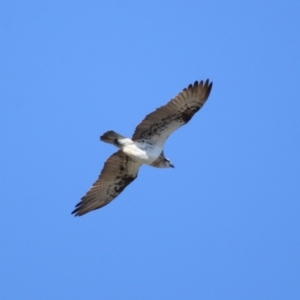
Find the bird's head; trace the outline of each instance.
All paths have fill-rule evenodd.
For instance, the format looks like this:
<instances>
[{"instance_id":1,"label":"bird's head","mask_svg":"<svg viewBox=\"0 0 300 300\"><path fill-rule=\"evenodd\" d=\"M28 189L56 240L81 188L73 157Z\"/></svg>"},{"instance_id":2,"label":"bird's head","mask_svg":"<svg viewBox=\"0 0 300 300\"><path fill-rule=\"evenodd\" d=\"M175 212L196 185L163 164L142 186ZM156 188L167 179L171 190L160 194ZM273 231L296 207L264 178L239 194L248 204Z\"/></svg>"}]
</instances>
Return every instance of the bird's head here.
<instances>
[{"instance_id":1,"label":"bird's head","mask_svg":"<svg viewBox=\"0 0 300 300\"><path fill-rule=\"evenodd\" d=\"M165 157L163 151L158 158L151 164L151 166L159 168L170 168L168 167L174 168L174 166L171 162L170 160Z\"/></svg>"},{"instance_id":2,"label":"bird's head","mask_svg":"<svg viewBox=\"0 0 300 300\"><path fill-rule=\"evenodd\" d=\"M169 159L165 158L163 159L165 160L161 161L161 162L163 166L162 167L168 168L169 167L174 168L174 166Z\"/></svg>"}]
</instances>

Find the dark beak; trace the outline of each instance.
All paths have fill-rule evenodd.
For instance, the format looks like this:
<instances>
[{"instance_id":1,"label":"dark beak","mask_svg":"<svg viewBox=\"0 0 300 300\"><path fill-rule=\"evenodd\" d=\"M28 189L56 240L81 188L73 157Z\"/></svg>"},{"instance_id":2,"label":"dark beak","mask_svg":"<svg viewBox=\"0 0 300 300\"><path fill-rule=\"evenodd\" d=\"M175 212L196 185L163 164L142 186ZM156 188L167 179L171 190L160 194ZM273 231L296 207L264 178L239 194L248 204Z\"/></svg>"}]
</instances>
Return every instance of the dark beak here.
<instances>
[{"instance_id":1,"label":"dark beak","mask_svg":"<svg viewBox=\"0 0 300 300\"><path fill-rule=\"evenodd\" d=\"M170 167L175 168L173 164L170 164Z\"/></svg>"}]
</instances>

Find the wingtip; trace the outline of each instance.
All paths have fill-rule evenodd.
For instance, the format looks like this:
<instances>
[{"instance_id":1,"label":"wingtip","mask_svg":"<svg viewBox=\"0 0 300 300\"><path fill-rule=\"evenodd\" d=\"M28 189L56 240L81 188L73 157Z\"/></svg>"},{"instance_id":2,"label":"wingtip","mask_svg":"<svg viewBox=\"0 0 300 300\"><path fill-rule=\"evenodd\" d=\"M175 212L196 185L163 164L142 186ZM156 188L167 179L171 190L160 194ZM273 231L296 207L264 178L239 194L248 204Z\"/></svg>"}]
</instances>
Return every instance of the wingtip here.
<instances>
[{"instance_id":1,"label":"wingtip","mask_svg":"<svg viewBox=\"0 0 300 300\"><path fill-rule=\"evenodd\" d=\"M205 83L205 87L206 85L210 94L211 88L212 90L213 83L211 80L210 82L208 78Z\"/></svg>"},{"instance_id":2,"label":"wingtip","mask_svg":"<svg viewBox=\"0 0 300 300\"><path fill-rule=\"evenodd\" d=\"M200 86L205 87L211 87L213 83L213 82L208 79L204 80L206 81L202 80L198 81L197 80L193 83L195 84L190 84L188 87L188 88Z\"/></svg>"},{"instance_id":3,"label":"wingtip","mask_svg":"<svg viewBox=\"0 0 300 300\"><path fill-rule=\"evenodd\" d=\"M74 215L74 217L80 216L78 212L78 208L77 208L71 212L71 215Z\"/></svg>"},{"instance_id":4,"label":"wingtip","mask_svg":"<svg viewBox=\"0 0 300 300\"><path fill-rule=\"evenodd\" d=\"M209 86L207 87L212 87L213 83L213 82L208 79L205 81L205 85Z\"/></svg>"},{"instance_id":5,"label":"wingtip","mask_svg":"<svg viewBox=\"0 0 300 300\"><path fill-rule=\"evenodd\" d=\"M74 217L80 216L82 215L81 211L83 202L82 201L82 200L76 204L75 207L75 209L70 213L74 215Z\"/></svg>"},{"instance_id":6,"label":"wingtip","mask_svg":"<svg viewBox=\"0 0 300 300\"><path fill-rule=\"evenodd\" d=\"M188 87L188 89L193 88L201 87L199 88L202 88L200 89L205 88L205 92L206 96L207 99L210 94L213 84L213 82L208 79L204 80L206 81L203 80L199 81L195 81L193 85L191 83Z\"/></svg>"},{"instance_id":7,"label":"wingtip","mask_svg":"<svg viewBox=\"0 0 300 300\"><path fill-rule=\"evenodd\" d=\"M75 210L74 211L73 210L71 214L75 217L79 217L85 214L86 214L86 212L82 213L78 210L79 211Z\"/></svg>"}]
</instances>

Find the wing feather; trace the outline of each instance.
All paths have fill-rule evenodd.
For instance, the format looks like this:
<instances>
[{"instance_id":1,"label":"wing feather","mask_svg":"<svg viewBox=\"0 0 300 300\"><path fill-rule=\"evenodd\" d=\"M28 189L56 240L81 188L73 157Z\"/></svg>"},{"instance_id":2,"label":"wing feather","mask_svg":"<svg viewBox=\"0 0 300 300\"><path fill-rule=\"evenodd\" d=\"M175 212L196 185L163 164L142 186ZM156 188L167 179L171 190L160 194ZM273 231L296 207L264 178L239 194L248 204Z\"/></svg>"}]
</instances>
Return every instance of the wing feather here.
<instances>
[{"instance_id":1,"label":"wing feather","mask_svg":"<svg viewBox=\"0 0 300 300\"><path fill-rule=\"evenodd\" d=\"M80 216L89 212L93 210L98 209L102 207L110 202L118 196L137 176L139 168L141 165L140 163L135 161L131 158L119 150L119 151L110 156L105 163L98 180L94 183L90 189L77 205L75 209L72 213L76 216Z\"/></svg>"},{"instance_id":2,"label":"wing feather","mask_svg":"<svg viewBox=\"0 0 300 300\"><path fill-rule=\"evenodd\" d=\"M204 104L209 96L212 86L212 82L210 83L208 79L205 82L201 81L200 82L196 81L193 85L191 84L165 105L157 109L153 112L147 115L145 118L136 128L132 138L133 140L150 139L163 144L170 134L183 125L190 121L193 116Z\"/></svg>"}]
</instances>

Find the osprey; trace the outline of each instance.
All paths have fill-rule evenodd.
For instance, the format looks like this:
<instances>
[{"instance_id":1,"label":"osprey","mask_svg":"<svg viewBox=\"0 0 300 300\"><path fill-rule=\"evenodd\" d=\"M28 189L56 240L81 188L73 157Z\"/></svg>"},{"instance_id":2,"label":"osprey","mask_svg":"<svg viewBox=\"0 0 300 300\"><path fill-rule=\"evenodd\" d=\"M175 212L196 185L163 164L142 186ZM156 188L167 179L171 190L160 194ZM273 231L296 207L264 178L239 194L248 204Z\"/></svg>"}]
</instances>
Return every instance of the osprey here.
<instances>
[{"instance_id":1,"label":"osprey","mask_svg":"<svg viewBox=\"0 0 300 300\"><path fill-rule=\"evenodd\" d=\"M109 203L119 195L131 182L137 178L139 168L143 164L159 168L163 168L174 167L170 160L165 158L163 150L165 141L176 129L190 121L193 116L203 105L209 96L213 84L206 80L205 82L201 81L197 81L181 91L178 95L165 105L146 116L144 120L137 126L131 139L123 136L113 131L108 131L101 136L99 140L116 146L119 150L108 158L97 181L92 186L85 196L83 196L72 213L76 216L80 216L92 211L100 208Z\"/></svg>"}]
</instances>

